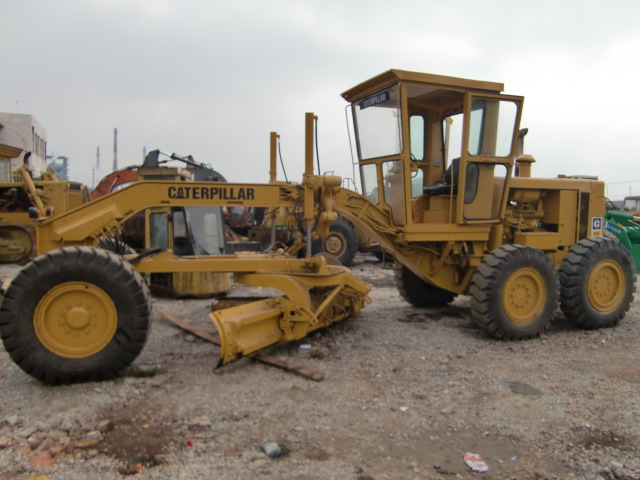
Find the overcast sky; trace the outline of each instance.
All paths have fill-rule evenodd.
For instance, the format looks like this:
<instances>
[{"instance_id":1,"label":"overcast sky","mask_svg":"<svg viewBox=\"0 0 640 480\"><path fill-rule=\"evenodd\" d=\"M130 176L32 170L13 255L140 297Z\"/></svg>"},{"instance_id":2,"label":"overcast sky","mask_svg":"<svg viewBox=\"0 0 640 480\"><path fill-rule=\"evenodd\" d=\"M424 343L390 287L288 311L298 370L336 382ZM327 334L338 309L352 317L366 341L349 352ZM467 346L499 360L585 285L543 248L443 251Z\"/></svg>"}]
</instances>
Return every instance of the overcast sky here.
<instances>
[{"instance_id":1,"label":"overcast sky","mask_svg":"<svg viewBox=\"0 0 640 480\"><path fill-rule=\"evenodd\" d=\"M308 111L318 113L321 169L352 177L351 159L341 92L381 72L395 68L505 83L505 93L526 96L522 126L530 128L524 150L537 158L532 175L550 178L560 173L595 175L608 182L609 197L640 194L640 99L640 0L539 0L535 1L503 0L410 1L258 0L0 0L0 111L33 114L48 132L48 153L71 157L70 178L91 186L98 145L102 156L96 180L110 172L113 161L113 128L118 128L119 167L141 163L143 148L193 155L197 161L208 163L233 182L268 182L269 131L279 131L288 180L300 181L303 168L303 114Z\"/></svg>"}]
</instances>

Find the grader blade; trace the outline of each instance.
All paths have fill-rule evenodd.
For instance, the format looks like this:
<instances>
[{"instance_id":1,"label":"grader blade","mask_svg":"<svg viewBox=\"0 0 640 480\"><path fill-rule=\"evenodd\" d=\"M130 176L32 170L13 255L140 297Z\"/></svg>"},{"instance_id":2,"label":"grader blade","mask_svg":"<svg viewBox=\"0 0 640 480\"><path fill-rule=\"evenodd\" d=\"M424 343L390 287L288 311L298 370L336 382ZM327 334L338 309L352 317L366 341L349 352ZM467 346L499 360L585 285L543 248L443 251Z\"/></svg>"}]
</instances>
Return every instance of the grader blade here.
<instances>
[{"instance_id":1,"label":"grader blade","mask_svg":"<svg viewBox=\"0 0 640 480\"><path fill-rule=\"evenodd\" d=\"M220 334L220 366L274 344L301 339L310 332L351 316L358 313L367 299L367 295L371 287L358 279L343 267L329 267L329 274L309 274L305 275L260 273L250 274L236 274L235 282L276 288L284 292L285 296L269 298L213 312L209 315Z\"/></svg>"}]
</instances>

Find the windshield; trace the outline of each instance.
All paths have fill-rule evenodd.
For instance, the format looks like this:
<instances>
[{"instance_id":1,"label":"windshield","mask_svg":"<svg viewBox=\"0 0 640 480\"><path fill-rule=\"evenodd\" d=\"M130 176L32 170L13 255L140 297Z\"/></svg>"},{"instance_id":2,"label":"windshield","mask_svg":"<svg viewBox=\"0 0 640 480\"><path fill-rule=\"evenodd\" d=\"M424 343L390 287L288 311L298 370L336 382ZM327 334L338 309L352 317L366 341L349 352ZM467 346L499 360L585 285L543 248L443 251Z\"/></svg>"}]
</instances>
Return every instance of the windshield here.
<instances>
[{"instance_id":1,"label":"windshield","mask_svg":"<svg viewBox=\"0 0 640 480\"><path fill-rule=\"evenodd\" d=\"M184 207L185 214L193 239L195 255L219 255L223 253L225 248L224 237L224 230L222 214L220 207Z\"/></svg>"},{"instance_id":2,"label":"windshield","mask_svg":"<svg viewBox=\"0 0 640 480\"><path fill-rule=\"evenodd\" d=\"M398 100L398 85L378 92L352 105L357 134L358 148L360 160L396 155L400 153L402 147L400 131L401 116Z\"/></svg>"},{"instance_id":3,"label":"windshield","mask_svg":"<svg viewBox=\"0 0 640 480\"><path fill-rule=\"evenodd\" d=\"M640 211L640 198L626 198L624 202L624 207L626 210L633 211Z\"/></svg>"}]
</instances>

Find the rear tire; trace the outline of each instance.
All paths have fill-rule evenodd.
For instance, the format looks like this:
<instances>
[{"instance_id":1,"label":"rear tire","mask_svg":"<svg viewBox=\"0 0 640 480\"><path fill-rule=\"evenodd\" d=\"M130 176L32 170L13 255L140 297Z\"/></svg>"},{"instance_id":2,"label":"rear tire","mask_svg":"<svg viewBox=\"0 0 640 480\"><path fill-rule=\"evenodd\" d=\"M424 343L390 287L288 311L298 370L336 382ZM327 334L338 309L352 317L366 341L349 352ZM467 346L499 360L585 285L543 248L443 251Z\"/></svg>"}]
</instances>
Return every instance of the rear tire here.
<instances>
[{"instance_id":1,"label":"rear tire","mask_svg":"<svg viewBox=\"0 0 640 480\"><path fill-rule=\"evenodd\" d=\"M151 309L148 290L140 274L127 262L117 255L102 249L87 247L66 247L46 253L30 263L14 278L6 292L0 310L0 333L6 349L16 364L28 374L46 383L57 384L104 380L116 376L134 361L144 346L148 335Z\"/></svg>"},{"instance_id":2,"label":"rear tire","mask_svg":"<svg viewBox=\"0 0 640 480\"><path fill-rule=\"evenodd\" d=\"M494 337L506 340L526 339L538 336L548 328L558 300L558 280L553 263L542 251L528 246L511 244L499 247L485 257L473 276L471 287L471 315L473 320Z\"/></svg>"},{"instance_id":3,"label":"rear tire","mask_svg":"<svg viewBox=\"0 0 640 480\"><path fill-rule=\"evenodd\" d=\"M395 271L396 285L398 290L403 299L412 305L419 308L427 308L442 307L450 303L456 297L455 293L440 288L427 283L421 279L405 266L401 266Z\"/></svg>"},{"instance_id":4,"label":"rear tire","mask_svg":"<svg viewBox=\"0 0 640 480\"><path fill-rule=\"evenodd\" d=\"M372 253L376 257L378 261L383 262L388 262L390 263L395 261L393 255L380 248L375 248Z\"/></svg>"},{"instance_id":5,"label":"rear tire","mask_svg":"<svg viewBox=\"0 0 640 480\"><path fill-rule=\"evenodd\" d=\"M588 329L594 329L610 327L619 323L629 309L635 292L635 264L629 252L620 242L605 237L595 237L582 240L573 246L563 261L560 268L560 305L565 316L577 326Z\"/></svg>"},{"instance_id":6,"label":"rear tire","mask_svg":"<svg viewBox=\"0 0 640 480\"><path fill-rule=\"evenodd\" d=\"M312 251L313 255L320 253L327 253L337 258L343 266L348 266L353 262L358 246L358 240L352 225L346 219L340 218L331 225L329 235L325 238L312 241ZM301 254L303 257L306 253L306 248L303 248Z\"/></svg>"}]
</instances>

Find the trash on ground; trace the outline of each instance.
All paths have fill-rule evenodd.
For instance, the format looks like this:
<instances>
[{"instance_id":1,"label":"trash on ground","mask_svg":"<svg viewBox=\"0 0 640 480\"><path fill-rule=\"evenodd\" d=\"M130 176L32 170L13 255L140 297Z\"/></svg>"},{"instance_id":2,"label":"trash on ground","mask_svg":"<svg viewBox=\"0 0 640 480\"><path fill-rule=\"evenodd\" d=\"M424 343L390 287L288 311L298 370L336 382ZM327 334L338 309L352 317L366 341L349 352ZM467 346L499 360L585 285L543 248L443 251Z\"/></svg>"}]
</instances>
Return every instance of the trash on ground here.
<instances>
[{"instance_id":1,"label":"trash on ground","mask_svg":"<svg viewBox=\"0 0 640 480\"><path fill-rule=\"evenodd\" d=\"M464 454L464 460L468 467L473 471L483 473L489 470L488 466L479 454L471 453L468 452Z\"/></svg>"},{"instance_id":2,"label":"trash on ground","mask_svg":"<svg viewBox=\"0 0 640 480\"><path fill-rule=\"evenodd\" d=\"M268 441L263 444L263 451L270 457L278 457L282 454L280 447L277 443L272 441Z\"/></svg>"}]
</instances>

